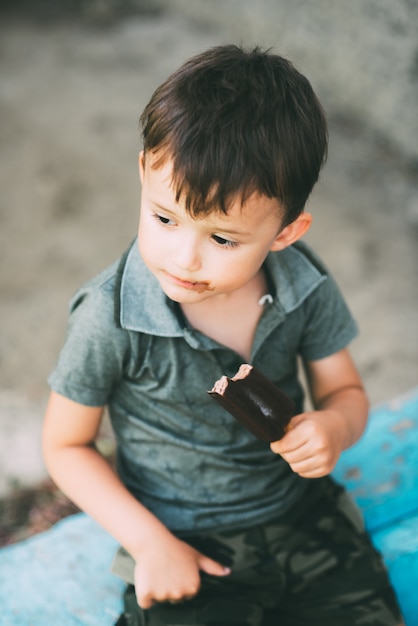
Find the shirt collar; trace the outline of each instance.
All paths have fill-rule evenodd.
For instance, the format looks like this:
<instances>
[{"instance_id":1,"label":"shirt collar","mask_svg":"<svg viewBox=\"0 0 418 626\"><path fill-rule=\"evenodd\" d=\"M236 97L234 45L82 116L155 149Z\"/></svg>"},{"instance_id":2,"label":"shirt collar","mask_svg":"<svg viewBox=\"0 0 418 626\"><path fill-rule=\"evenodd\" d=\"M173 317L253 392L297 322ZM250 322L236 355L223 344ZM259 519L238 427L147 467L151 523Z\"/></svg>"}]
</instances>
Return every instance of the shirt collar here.
<instances>
[{"instance_id":1,"label":"shirt collar","mask_svg":"<svg viewBox=\"0 0 418 626\"><path fill-rule=\"evenodd\" d=\"M266 257L265 265L272 290L273 302L287 314L299 307L302 303L327 277L326 272L306 244L299 242L279 252L272 252Z\"/></svg>"},{"instance_id":2,"label":"shirt collar","mask_svg":"<svg viewBox=\"0 0 418 626\"><path fill-rule=\"evenodd\" d=\"M183 335L183 327L178 316L175 311L176 306L163 292L158 281L145 265L139 253L137 240L135 240L126 260L122 276L120 291L120 321L122 328L154 335L170 337L178 337Z\"/></svg>"},{"instance_id":3,"label":"shirt collar","mask_svg":"<svg viewBox=\"0 0 418 626\"><path fill-rule=\"evenodd\" d=\"M145 265L139 253L136 239L126 259L122 275L120 290L120 325L125 329L165 337L182 337L185 331L177 305L164 294L158 281ZM305 244L298 243L282 251L269 253L265 263L273 298L273 305L286 314L297 308L326 277L326 273L322 270L309 258L311 253Z\"/></svg>"}]
</instances>

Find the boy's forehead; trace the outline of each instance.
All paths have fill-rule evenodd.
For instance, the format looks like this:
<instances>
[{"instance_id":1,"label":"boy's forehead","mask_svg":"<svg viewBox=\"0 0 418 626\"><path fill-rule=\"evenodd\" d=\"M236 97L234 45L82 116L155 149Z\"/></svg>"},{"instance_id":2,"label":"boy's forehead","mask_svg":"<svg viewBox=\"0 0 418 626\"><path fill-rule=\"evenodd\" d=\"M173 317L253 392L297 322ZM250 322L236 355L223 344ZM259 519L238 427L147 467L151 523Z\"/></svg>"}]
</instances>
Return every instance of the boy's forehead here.
<instances>
[{"instance_id":1,"label":"boy's forehead","mask_svg":"<svg viewBox=\"0 0 418 626\"><path fill-rule=\"evenodd\" d=\"M170 155L166 155L161 153L146 152L148 153L142 153L144 172L146 174L152 174L165 181L169 184L171 184L173 179L173 161Z\"/></svg>"}]
</instances>

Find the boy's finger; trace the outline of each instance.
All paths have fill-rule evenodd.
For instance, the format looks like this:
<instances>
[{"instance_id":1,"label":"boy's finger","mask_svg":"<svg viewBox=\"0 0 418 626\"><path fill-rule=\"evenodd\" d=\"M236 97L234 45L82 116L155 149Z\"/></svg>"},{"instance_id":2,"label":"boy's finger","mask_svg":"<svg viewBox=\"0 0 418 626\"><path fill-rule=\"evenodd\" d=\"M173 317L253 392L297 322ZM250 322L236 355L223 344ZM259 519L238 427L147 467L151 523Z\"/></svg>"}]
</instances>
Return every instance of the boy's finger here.
<instances>
[{"instance_id":1,"label":"boy's finger","mask_svg":"<svg viewBox=\"0 0 418 626\"><path fill-rule=\"evenodd\" d=\"M271 450L277 454L283 455L288 454L297 450L305 443L305 440L301 438L298 432L288 432L283 438L275 442L272 442L270 445Z\"/></svg>"},{"instance_id":2,"label":"boy's finger","mask_svg":"<svg viewBox=\"0 0 418 626\"><path fill-rule=\"evenodd\" d=\"M208 557L201 555L199 562L199 566L200 570L210 575L217 576L224 576L230 574L231 571L230 568L224 566Z\"/></svg>"},{"instance_id":3,"label":"boy's finger","mask_svg":"<svg viewBox=\"0 0 418 626\"><path fill-rule=\"evenodd\" d=\"M306 423L306 418L303 413L293 418L286 433L283 438L275 442L272 442L270 446L273 452L277 454L287 454L299 449L309 441L309 437L303 428L299 427L305 423Z\"/></svg>"},{"instance_id":4,"label":"boy's finger","mask_svg":"<svg viewBox=\"0 0 418 626\"><path fill-rule=\"evenodd\" d=\"M148 609L152 607L154 603L152 598L148 595L139 598L137 594L137 602L139 606L143 609Z\"/></svg>"}]
</instances>

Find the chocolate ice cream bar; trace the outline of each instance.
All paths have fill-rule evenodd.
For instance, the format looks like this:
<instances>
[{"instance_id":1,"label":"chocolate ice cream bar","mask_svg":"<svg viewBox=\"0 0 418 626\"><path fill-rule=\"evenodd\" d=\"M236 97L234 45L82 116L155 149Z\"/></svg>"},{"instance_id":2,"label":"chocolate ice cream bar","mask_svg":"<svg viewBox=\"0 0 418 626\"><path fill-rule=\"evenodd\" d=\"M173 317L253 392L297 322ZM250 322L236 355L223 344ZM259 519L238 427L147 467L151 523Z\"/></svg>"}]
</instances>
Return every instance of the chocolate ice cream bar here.
<instances>
[{"instance_id":1,"label":"chocolate ice cream bar","mask_svg":"<svg viewBox=\"0 0 418 626\"><path fill-rule=\"evenodd\" d=\"M222 376L208 393L259 439L270 442L278 440L283 437L290 420L295 413L295 404L289 397L254 367L248 364L242 364L234 377Z\"/></svg>"}]
</instances>

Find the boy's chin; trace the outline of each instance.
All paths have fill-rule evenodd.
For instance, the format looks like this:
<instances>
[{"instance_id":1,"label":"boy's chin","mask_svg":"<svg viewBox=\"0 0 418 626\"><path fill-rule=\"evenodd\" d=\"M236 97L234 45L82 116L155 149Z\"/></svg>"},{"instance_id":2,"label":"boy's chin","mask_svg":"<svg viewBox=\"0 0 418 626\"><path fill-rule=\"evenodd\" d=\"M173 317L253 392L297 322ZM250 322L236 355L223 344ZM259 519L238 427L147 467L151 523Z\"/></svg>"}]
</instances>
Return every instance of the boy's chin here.
<instances>
[{"instance_id":1,"label":"boy's chin","mask_svg":"<svg viewBox=\"0 0 418 626\"><path fill-rule=\"evenodd\" d=\"M208 298L210 294L201 294L194 292L190 294L185 294L183 295L172 293L166 290L163 290L165 294L168 299L179 304L179 305L186 304L194 304L199 303Z\"/></svg>"},{"instance_id":2,"label":"boy's chin","mask_svg":"<svg viewBox=\"0 0 418 626\"><path fill-rule=\"evenodd\" d=\"M179 305L186 304L197 304L210 297L211 293L208 291L186 290L169 288L165 286L161 285L162 290L168 299L179 304Z\"/></svg>"}]
</instances>

